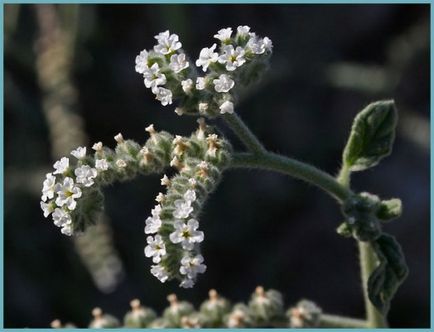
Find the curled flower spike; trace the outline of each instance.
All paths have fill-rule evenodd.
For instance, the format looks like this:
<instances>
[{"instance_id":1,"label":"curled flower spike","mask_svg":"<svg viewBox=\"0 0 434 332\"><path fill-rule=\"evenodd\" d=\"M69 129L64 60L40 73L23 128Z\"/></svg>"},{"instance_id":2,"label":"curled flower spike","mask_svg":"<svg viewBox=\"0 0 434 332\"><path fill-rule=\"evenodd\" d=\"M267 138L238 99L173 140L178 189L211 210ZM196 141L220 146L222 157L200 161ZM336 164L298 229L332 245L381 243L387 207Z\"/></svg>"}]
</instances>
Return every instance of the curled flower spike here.
<instances>
[{"instance_id":1,"label":"curled flower spike","mask_svg":"<svg viewBox=\"0 0 434 332\"><path fill-rule=\"evenodd\" d=\"M177 115L189 114L194 115L200 114L209 117L215 117L221 114L233 113L239 90L257 80L267 67L272 48L271 40L267 37L261 38L251 31L249 26L238 26L234 35L232 27L221 29L214 37L220 41L220 45L214 44L201 50L198 59L193 63L202 70L205 76L198 76L187 57L182 51L178 36L167 31L161 33L155 36L159 44L153 50L143 51L136 57L135 70L144 77L145 87L150 88L160 102L165 106L178 103L174 109Z\"/></svg>"}]
</instances>

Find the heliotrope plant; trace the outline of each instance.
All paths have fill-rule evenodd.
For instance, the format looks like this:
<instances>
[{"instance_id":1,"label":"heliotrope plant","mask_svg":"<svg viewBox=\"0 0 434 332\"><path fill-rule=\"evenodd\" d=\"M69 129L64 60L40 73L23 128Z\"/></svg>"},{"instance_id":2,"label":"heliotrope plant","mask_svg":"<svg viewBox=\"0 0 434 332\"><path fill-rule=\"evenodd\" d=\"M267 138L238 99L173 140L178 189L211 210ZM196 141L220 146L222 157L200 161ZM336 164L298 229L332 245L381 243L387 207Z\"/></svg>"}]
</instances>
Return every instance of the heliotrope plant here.
<instances>
[{"instance_id":1,"label":"heliotrope plant","mask_svg":"<svg viewBox=\"0 0 434 332\"><path fill-rule=\"evenodd\" d=\"M150 272L162 282L176 279L183 288L193 288L198 275L207 271L199 248L206 235L200 230L199 214L209 194L214 191L226 168L257 168L283 173L316 185L335 198L341 208L344 220L337 230L340 235L354 238L359 244L361 268L367 314L366 326L385 326L391 299L408 273L403 253L395 238L382 230L383 224L401 215L401 201L395 198L384 200L373 194L365 192L357 193L350 188L351 173L365 170L374 166L391 153L397 119L397 112L393 101L381 101L370 104L358 114L354 121L349 139L343 153L342 167L336 178L308 164L267 151L235 112L239 93L260 78L268 67L273 44L267 36L263 38L250 31L249 26L240 26L235 30L225 27L213 36L218 42L202 49L197 60L190 59L183 50L178 35L166 31L154 36L158 43L150 50L143 50L135 59L135 71L143 76L145 86L150 89L162 106L169 106L179 115L200 116L198 129L189 136L174 135L164 131L157 131L152 124L145 129L151 137L142 145L126 139L120 133L115 136L116 146L113 150L100 142L93 144L91 153L84 147L79 147L55 163L53 172L46 175L42 190L41 207L45 217L51 217L64 235L77 235L97 220L96 216L103 208L103 187L114 182L132 179L139 174L162 173L161 185L166 188L156 196L156 205L145 220L144 229L146 244L144 253L152 262ZM221 117L246 146L248 152L234 152L230 143L204 122L206 118L211 119ZM169 166L177 170L173 176L162 175Z\"/></svg>"}]
</instances>

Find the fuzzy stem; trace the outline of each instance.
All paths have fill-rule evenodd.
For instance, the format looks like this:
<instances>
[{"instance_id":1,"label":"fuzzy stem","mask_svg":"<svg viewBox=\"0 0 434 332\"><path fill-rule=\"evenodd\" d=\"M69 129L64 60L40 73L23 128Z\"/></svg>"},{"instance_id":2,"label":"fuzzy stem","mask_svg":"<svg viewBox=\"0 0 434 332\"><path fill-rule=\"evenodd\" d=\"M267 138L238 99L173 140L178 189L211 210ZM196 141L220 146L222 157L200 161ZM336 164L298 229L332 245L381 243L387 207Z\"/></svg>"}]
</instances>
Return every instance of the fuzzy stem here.
<instances>
[{"instance_id":1,"label":"fuzzy stem","mask_svg":"<svg viewBox=\"0 0 434 332\"><path fill-rule=\"evenodd\" d=\"M364 320L346 317L334 315L326 314L321 314L319 327L326 328L366 328L368 323Z\"/></svg>"},{"instance_id":2,"label":"fuzzy stem","mask_svg":"<svg viewBox=\"0 0 434 332\"><path fill-rule=\"evenodd\" d=\"M265 149L262 144L257 138L250 130L242 120L236 113L231 114L224 114L222 117L231 129L233 130L249 151L256 154L265 152Z\"/></svg>"},{"instance_id":3,"label":"fuzzy stem","mask_svg":"<svg viewBox=\"0 0 434 332\"><path fill-rule=\"evenodd\" d=\"M286 174L305 181L319 187L339 201L341 202L348 198L351 194L351 191L337 182L332 176L308 164L286 157L269 152L259 153L261 154L239 153L233 154L232 167L243 167L263 169L274 171Z\"/></svg>"}]
</instances>

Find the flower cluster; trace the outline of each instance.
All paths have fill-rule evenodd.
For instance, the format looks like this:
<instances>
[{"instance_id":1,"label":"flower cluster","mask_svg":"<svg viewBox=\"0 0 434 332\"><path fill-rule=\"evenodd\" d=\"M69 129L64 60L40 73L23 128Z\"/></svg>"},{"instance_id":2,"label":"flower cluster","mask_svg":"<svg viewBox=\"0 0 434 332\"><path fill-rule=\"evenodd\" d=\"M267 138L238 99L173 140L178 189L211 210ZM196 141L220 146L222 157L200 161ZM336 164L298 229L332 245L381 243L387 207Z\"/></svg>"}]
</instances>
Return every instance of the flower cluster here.
<instances>
[{"instance_id":1,"label":"flower cluster","mask_svg":"<svg viewBox=\"0 0 434 332\"><path fill-rule=\"evenodd\" d=\"M152 50L143 50L136 58L135 70L144 77L145 86L151 89L163 106L172 104L173 100L177 99L179 104L175 111L178 115L187 114L199 114L212 117L220 114L233 113L238 89L249 84L259 78L267 66L272 49L272 42L268 37L260 38L246 26L238 26L235 32L230 28L221 29L213 36L219 41L210 47L206 47L201 50L198 58L194 63L203 73L202 77L197 74L197 69L193 67L186 55L181 49L182 45L177 35L166 31L154 36L158 43Z\"/></svg>"}]
</instances>

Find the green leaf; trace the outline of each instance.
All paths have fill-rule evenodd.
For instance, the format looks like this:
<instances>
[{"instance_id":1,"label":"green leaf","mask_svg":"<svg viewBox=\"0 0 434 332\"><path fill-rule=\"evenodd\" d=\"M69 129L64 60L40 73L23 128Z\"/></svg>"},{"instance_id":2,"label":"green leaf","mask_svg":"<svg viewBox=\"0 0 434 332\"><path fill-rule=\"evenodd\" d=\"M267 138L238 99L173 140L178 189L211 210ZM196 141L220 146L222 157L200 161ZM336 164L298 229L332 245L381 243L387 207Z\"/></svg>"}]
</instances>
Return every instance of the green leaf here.
<instances>
[{"instance_id":1,"label":"green leaf","mask_svg":"<svg viewBox=\"0 0 434 332\"><path fill-rule=\"evenodd\" d=\"M406 278L408 274L408 268L403 254L400 245L393 236L384 233L374 242L372 242L373 247L380 263L368 279L368 292L369 298L373 305L385 316L389 310L391 301L399 287Z\"/></svg>"},{"instance_id":2,"label":"green leaf","mask_svg":"<svg viewBox=\"0 0 434 332\"><path fill-rule=\"evenodd\" d=\"M343 159L344 167L352 171L361 171L377 165L381 159L387 156L391 153L392 147L394 140L397 121L397 113L394 102L395 101L380 101L370 104L357 115L353 123L351 133L343 154Z\"/></svg>"}]
</instances>

